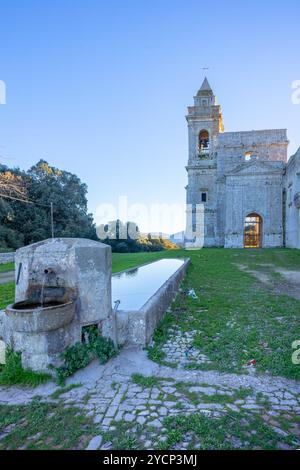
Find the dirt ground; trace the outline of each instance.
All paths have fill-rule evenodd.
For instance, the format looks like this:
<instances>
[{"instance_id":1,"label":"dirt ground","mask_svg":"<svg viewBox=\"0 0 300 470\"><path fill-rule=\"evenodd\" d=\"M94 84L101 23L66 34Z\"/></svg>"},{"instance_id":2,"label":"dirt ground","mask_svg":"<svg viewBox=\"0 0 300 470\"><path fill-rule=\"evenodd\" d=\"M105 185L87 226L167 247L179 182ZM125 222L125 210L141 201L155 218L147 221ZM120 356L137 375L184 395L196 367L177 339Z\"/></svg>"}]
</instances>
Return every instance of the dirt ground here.
<instances>
[{"instance_id":1,"label":"dirt ground","mask_svg":"<svg viewBox=\"0 0 300 470\"><path fill-rule=\"evenodd\" d=\"M274 293L279 294L284 294L296 299L300 301L300 271L294 271L283 269L271 264L260 264L262 270L257 270L249 269L247 265L237 264L239 269L252 275L258 279L264 286L268 290Z\"/></svg>"}]
</instances>

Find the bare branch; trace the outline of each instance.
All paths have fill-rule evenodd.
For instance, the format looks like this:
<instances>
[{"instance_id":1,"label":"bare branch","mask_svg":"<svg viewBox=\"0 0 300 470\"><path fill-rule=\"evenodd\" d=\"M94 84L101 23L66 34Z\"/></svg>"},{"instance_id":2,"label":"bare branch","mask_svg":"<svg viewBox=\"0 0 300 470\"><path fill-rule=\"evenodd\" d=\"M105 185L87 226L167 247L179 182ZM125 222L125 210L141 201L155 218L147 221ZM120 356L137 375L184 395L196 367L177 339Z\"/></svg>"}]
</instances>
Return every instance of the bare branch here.
<instances>
[{"instance_id":1,"label":"bare branch","mask_svg":"<svg viewBox=\"0 0 300 470\"><path fill-rule=\"evenodd\" d=\"M23 178L9 171L0 172L0 192L5 196L16 196L22 199L26 199L27 191Z\"/></svg>"}]
</instances>

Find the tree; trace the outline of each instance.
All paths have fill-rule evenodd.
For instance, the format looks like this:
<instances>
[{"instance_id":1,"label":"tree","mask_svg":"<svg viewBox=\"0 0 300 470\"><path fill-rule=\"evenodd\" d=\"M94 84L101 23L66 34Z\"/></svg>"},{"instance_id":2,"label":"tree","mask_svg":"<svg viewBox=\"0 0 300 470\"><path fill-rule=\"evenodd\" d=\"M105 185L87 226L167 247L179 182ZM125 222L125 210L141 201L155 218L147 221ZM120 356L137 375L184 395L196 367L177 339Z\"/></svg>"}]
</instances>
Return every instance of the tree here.
<instances>
[{"instance_id":1,"label":"tree","mask_svg":"<svg viewBox=\"0 0 300 470\"><path fill-rule=\"evenodd\" d=\"M22 174L19 174L18 170L13 171L9 170L6 166L0 164L0 195L8 197L16 198L25 199L27 194L27 190L23 177L22 179Z\"/></svg>"},{"instance_id":2,"label":"tree","mask_svg":"<svg viewBox=\"0 0 300 470\"><path fill-rule=\"evenodd\" d=\"M0 213L1 225L4 224L6 230L12 230L16 236L16 243L27 244L51 237L50 203L53 202L54 214L54 233L56 237L79 237L97 239L95 227L92 215L87 212L87 186L74 174L52 167L45 160L41 160L26 172L20 172L20 170L9 170L14 174L21 177L26 190L26 203L18 201L2 199L2 209ZM0 232L0 244L8 243Z\"/></svg>"}]
</instances>

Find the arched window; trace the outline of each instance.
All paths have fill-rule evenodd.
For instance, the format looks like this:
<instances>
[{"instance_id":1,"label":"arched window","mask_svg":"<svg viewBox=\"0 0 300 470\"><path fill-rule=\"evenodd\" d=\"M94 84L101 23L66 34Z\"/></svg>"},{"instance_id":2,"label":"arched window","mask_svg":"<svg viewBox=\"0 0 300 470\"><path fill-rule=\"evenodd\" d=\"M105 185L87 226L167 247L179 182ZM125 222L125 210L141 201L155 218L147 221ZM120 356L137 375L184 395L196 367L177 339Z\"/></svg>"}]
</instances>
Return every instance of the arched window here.
<instances>
[{"instance_id":1,"label":"arched window","mask_svg":"<svg viewBox=\"0 0 300 470\"><path fill-rule=\"evenodd\" d=\"M199 134L199 151L204 150L208 150L209 148L209 134L207 130L201 130Z\"/></svg>"},{"instance_id":2,"label":"arched window","mask_svg":"<svg viewBox=\"0 0 300 470\"><path fill-rule=\"evenodd\" d=\"M261 248L262 244L262 217L255 213L251 213L246 216L244 223L244 248Z\"/></svg>"}]
</instances>

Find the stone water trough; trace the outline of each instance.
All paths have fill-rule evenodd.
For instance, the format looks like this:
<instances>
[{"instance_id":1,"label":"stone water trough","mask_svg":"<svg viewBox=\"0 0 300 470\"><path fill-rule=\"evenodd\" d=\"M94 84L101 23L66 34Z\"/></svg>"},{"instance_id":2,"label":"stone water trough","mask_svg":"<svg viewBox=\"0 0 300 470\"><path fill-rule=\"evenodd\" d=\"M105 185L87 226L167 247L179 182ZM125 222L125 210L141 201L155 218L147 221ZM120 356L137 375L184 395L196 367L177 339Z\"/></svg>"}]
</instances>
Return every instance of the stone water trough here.
<instances>
[{"instance_id":1,"label":"stone water trough","mask_svg":"<svg viewBox=\"0 0 300 470\"><path fill-rule=\"evenodd\" d=\"M68 346L84 340L86 326L97 325L101 334L112 339L116 345L136 345L145 346L151 339L153 331L171 302L186 271L189 260L168 259L162 260L111 276L111 247L102 243L85 239L59 238L43 241L17 250L15 257L16 268L15 273L16 282L15 303L7 307L5 312L0 312L0 340L4 341L5 346L20 352L23 367L38 371L49 371L49 365L57 366L61 365L60 355Z\"/></svg>"},{"instance_id":2,"label":"stone water trough","mask_svg":"<svg viewBox=\"0 0 300 470\"><path fill-rule=\"evenodd\" d=\"M151 341L153 332L156 327L163 317L171 302L175 296L177 291L184 276L189 263L189 259L162 259L133 269L129 269L112 276L112 300L115 305L116 339L117 343L121 345L139 345L144 347Z\"/></svg>"}]
</instances>

